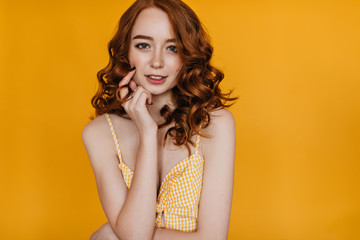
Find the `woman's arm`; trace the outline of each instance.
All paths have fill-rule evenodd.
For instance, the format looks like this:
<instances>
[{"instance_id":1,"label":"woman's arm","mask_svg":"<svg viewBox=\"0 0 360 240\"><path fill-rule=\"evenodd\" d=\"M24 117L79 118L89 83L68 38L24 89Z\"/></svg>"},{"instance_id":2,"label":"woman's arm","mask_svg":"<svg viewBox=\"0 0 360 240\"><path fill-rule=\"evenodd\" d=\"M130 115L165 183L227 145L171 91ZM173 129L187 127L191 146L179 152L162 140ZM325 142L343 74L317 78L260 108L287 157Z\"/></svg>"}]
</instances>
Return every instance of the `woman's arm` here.
<instances>
[{"instance_id":1,"label":"woman's arm","mask_svg":"<svg viewBox=\"0 0 360 240\"><path fill-rule=\"evenodd\" d=\"M157 159L156 132L152 134L146 134L140 141L131 188L128 191L118 166L118 160L114 151L114 145L109 127L103 115L88 124L83 131L83 141L93 168L101 203L108 220L115 234L121 239L150 239L153 233L156 204L157 170Z\"/></svg>"},{"instance_id":2,"label":"woman's arm","mask_svg":"<svg viewBox=\"0 0 360 240\"><path fill-rule=\"evenodd\" d=\"M112 229L109 223L110 222L107 222L104 224L96 231L90 236L89 240L105 240L103 239L110 240L119 240L119 239L115 234Z\"/></svg>"},{"instance_id":3,"label":"woman's arm","mask_svg":"<svg viewBox=\"0 0 360 240\"><path fill-rule=\"evenodd\" d=\"M139 142L131 188L127 190L119 169L116 154L114 154L114 144L109 142L112 138L109 127L107 126L106 119L102 116L89 123L83 130L83 141L91 162L94 172L100 198L104 211L115 234L121 239L151 239L153 235L156 206L156 198L158 181L157 158L157 125L147 109L147 105L152 103L151 93L140 86L136 86L135 82L130 79L134 76L135 70L128 73L119 83L121 98L125 98L129 92L128 88L123 86L128 84L133 91L131 97L125 101L122 105L136 127L139 135Z\"/></svg>"},{"instance_id":4,"label":"woman's arm","mask_svg":"<svg viewBox=\"0 0 360 240\"><path fill-rule=\"evenodd\" d=\"M128 233L122 235L129 237L124 239L150 239L153 234L154 221L156 210L156 197L158 180L157 175L157 128L153 132L150 131L139 139L140 140L131 187L128 191L127 197L115 224L115 232L119 237L121 233Z\"/></svg>"},{"instance_id":5,"label":"woman's arm","mask_svg":"<svg viewBox=\"0 0 360 240\"><path fill-rule=\"evenodd\" d=\"M230 217L233 190L234 174L235 142L235 126L234 119L230 111L223 109L212 113L211 119L211 123L203 132L214 137L211 138L201 138L200 147L205 161L203 183L199 207L198 227L196 232L188 233L160 228L155 230L153 240L162 240L168 239L177 240L194 239L218 240L227 239Z\"/></svg>"}]
</instances>

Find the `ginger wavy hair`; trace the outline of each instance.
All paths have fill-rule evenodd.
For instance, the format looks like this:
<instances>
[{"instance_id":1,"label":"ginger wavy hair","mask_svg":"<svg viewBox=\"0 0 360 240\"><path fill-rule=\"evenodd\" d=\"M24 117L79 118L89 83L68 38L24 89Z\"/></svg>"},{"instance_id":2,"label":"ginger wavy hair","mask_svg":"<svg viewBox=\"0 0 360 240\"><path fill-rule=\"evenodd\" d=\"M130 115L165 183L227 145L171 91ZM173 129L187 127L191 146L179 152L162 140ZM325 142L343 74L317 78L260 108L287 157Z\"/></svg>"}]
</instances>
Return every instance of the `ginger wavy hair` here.
<instances>
[{"instance_id":1,"label":"ginger wavy hair","mask_svg":"<svg viewBox=\"0 0 360 240\"><path fill-rule=\"evenodd\" d=\"M210 112L216 109L228 107L232 105L226 103L238 99L229 97L232 91L226 94L221 92L219 85L224 77L223 72L211 65L210 62L212 56L213 50L208 36L197 16L192 9L180 0L137 0L122 16L119 22L117 32L108 45L109 61L106 67L99 71L97 75L99 86L98 91L92 99L92 104L95 109L95 117L107 113L113 113L120 116L126 113L122 106L128 96L123 99L120 98L119 89L119 83L122 79L130 70L130 64L128 58L132 28L137 17L141 11L147 8L154 7L158 8L167 13L175 35L178 52L183 64L178 75L177 84L172 90L172 96L177 108L172 110L167 104L160 111L161 116L165 118L165 122L158 127L163 127L173 122L175 123L174 127L169 128L165 135L165 141L169 134L174 140L174 144L178 146L185 145L190 153L189 143L194 144L191 138L194 134L199 134L202 136L209 137L200 133L200 128L206 128L210 122Z\"/></svg>"}]
</instances>

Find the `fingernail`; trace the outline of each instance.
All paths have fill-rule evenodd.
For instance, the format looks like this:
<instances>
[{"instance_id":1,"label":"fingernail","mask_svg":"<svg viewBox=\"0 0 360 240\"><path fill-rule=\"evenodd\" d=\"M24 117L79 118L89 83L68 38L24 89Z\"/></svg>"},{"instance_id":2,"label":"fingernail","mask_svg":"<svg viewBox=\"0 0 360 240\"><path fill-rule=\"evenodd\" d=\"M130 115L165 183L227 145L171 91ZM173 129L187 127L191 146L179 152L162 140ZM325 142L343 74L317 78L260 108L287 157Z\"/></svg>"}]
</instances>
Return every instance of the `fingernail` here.
<instances>
[{"instance_id":1,"label":"fingernail","mask_svg":"<svg viewBox=\"0 0 360 240\"><path fill-rule=\"evenodd\" d=\"M135 70L137 68L135 66L131 68L130 71L130 72Z\"/></svg>"}]
</instances>

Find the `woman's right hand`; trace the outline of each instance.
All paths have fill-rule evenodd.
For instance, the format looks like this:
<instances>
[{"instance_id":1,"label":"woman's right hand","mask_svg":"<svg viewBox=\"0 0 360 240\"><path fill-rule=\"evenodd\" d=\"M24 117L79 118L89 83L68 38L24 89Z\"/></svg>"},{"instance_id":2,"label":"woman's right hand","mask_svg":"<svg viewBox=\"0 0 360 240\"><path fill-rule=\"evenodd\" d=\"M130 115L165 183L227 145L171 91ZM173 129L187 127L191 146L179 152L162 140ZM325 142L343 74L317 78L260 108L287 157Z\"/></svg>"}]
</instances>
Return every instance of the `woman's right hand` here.
<instances>
[{"instance_id":1,"label":"woman's right hand","mask_svg":"<svg viewBox=\"0 0 360 240\"><path fill-rule=\"evenodd\" d=\"M140 133L144 133L149 130L153 130L158 128L158 127L155 121L152 117L147 107L147 104L152 104L152 96L150 92L142 87L137 85L131 78L135 75L136 70L131 71L120 81L119 86L120 88L125 85L129 84L129 86L132 91L127 101L122 105L124 109L130 117L135 124L138 129ZM120 96L123 100L129 92L128 88L120 89Z\"/></svg>"}]
</instances>

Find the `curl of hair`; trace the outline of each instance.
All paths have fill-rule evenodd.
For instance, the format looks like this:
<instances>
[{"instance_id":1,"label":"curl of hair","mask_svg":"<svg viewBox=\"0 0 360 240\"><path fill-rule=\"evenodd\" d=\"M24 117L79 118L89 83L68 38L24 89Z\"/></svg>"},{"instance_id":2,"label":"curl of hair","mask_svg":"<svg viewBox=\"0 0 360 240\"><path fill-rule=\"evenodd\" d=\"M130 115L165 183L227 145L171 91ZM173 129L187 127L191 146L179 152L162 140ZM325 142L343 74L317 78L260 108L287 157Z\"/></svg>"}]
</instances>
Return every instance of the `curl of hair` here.
<instances>
[{"instance_id":1,"label":"curl of hair","mask_svg":"<svg viewBox=\"0 0 360 240\"><path fill-rule=\"evenodd\" d=\"M167 104L160 110L160 114L165 120L164 124L159 125L159 129L173 122L175 123L174 127L170 127L165 134L165 141L169 134L173 139L175 145L185 145L190 153L189 143L195 145L191 139L193 135L198 134L207 137L199 131L210 124L210 112L217 109L232 106L228 102L238 99L230 97L231 91L228 93L222 93L219 85L224 77L223 72L211 65L210 61L213 53L213 49L208 36L197 16L186 4L179 0L137 0L122 16L119 22L117 31L115 35L108 45L109 58L109 62L106 67L99 71L97 75L99 86L96 94L92 99L92 104L95 109L95 117L107 113L113 113L120 116L126 113L122 106L128 95L121 99L119 90L119 83L125 75L129 72L130 66L128 58L128 53L132 28L137 17L141 11L147 8L154 7L158 8L167 13L174 31L179 54L183 64L177 78L177 85L172 89L173 97L176 108L172 110Z\"/></svg>"}]
</instances>

